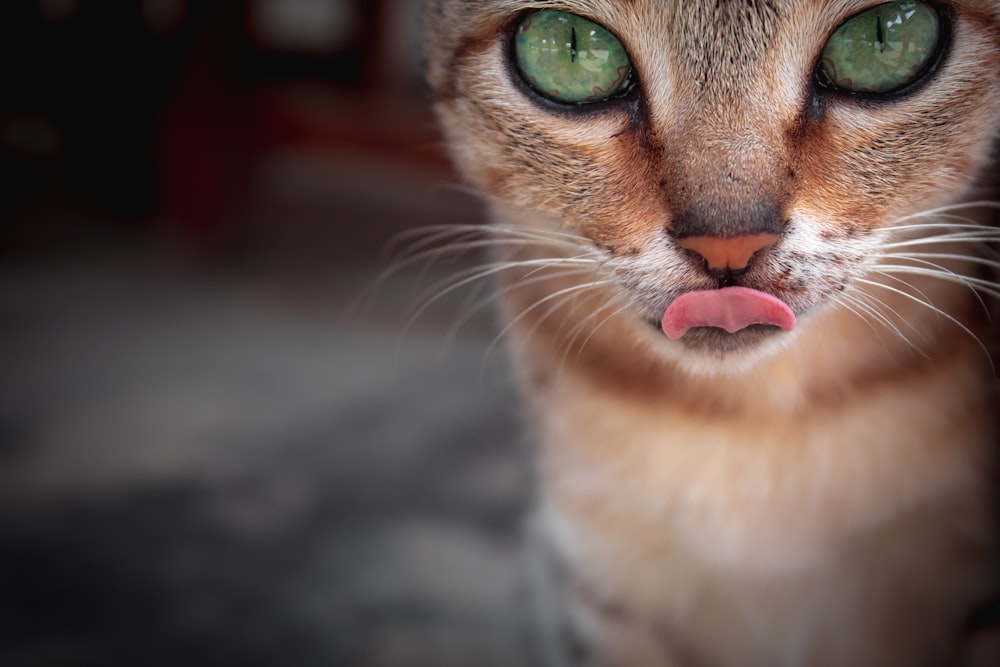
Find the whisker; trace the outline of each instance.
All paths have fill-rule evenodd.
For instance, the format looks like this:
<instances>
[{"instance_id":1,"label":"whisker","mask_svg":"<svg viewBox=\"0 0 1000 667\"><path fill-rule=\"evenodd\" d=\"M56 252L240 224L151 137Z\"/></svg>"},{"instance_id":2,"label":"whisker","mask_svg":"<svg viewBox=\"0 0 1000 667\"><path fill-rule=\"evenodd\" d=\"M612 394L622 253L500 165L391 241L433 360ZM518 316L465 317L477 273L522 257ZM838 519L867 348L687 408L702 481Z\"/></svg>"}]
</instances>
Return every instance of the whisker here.
<instances>
[{"instance_id":1,"label":"whisker","mask_svg":"<svg viewBox=\"0 0 1000 667\"><path fill-rule=\"evenodd\" d=\"M508 333L523 319L539 307L555 299L560 299L577 292L599 288L611 284L613 281L609 279L604 279L575 285L555 291L536 301L532 304L521 311L517 316L513 317L509 321L494 339L487 350L488 355L504 336Z\"/></svg>"},{"instance_id":2,"label":"whisker","mask_svg":"<svg viewBox=\"0 0 1000 667\"><path fill-rule=\"evenodd\" d=\"M1000 261L989 259L975 255L965 255L950 253L931 253L918 252L914 253L896 254L898 253L888 253L883 256L889 259L910 259L927 260L936 259L961 261L993 268L1000 269ZM926 262L934 266L940 266L932 262Z\"/></svg>"},{"instance_id":3,"label":"whisker","mask_svg":"<svg viewBox=\"0 0 1000 667\"><path fill-rule=\"evenodd\" d=\"M517 225L491 224L450 224L430 225L403 231L393 237L389 243L390 247L394 248L406 243L431 239L439 241L451 236L466 235L474 235L488 237L504 236L522 238L529 238L544 241L553 241L560 240L576 243L587 243L587 238L572 233L554 229L532 228Z\"/></svg>"},{"instance_id":4,"label":"whisker","mask_svg":"<svg viewBox=\"0 0 1000 667\"><path fill-rule=\"evenodd\" d=\"M874 272L897 283L906 288L909 288L915 292L918 297L922 299L926 303L931 304L932 300L927 294L908 281L895 275L890 272L879 270L875 270ZM898 317L899 314L888 306L885 302L880 302L886 307L893 311ZM885 266L879 265L878 269L886 268ZM904 320L906 318L899 317Z\"/></svg>"},{"instance_id":5,"label":"whisker","mask_svg":"<svg viewBox=\"0 0 1000 667\"><path fill-rule=\"evenodd\" d=\"M475 284L457 310L458 315L443 337L440 348L442 355L449 349L457 336L458 330L472 318L483 307L483 303L490 303L496 296L483 297L482 293L489 283L485 281L480 281Z\"/></svg>"},{"instance_id":6,"label":"whisker","mask_svg":"<svg viewBox=\"0 0 1000 667\"><path fill-rule=\"evenodd\" d=\"M401 271L408 267L421 262L425 263L424 270L420 273L425 273L433 265L440 261L457 259L461 254L486 248L508 248L537 247L537 242L527 240L511 239L502 239L496 240L488 240L470 241L455 245L441 248L429 249L398 263L386 270L384 276L388 276ZM576 259L584 259L587 254L576 255Z\"/></svg>"},{"instance_id":7,"label":"whisker","mask_svg":"<svg viewBox=\"0 0 1000 667\"><path fill-rule=\"evenodd\" d=\"M567 352L571 348L575 347L577 338L582 334L583 330L599 316L614 305L614 300L610 298L605 300L598 308L592 310L584 317L579 319L573 327L569 331L565 333L567 343L566 348Z\"/></svg>"},{"instance_id":8,"label":"whisker","mask_svg":"<svg viewBox=\"0 0 1000 667\"><path fill-rule=\"evenodd\" d=\"M608 307L606 302L582 318L577 317L580 299L588 290L579 290L550 305L525 334L522 338L522 347L534 336L535 331L551 316L561 309L569 308L567 316L563 318L555 332L556 339L563 341L566 349L572 345L572 340L565 344L564 330L568 322L578 321L577 325L570 331L574 331L580 326L595 317L595 313L601 312ZM595 285L595 289L599 286Z\"/></svg>"},{"instance_id":9,"label":"whisker","mask_svg":"<svg viewBox=\"0 0 1000 667\"><path fill-rule=\"evenodd\" d=\"M899 219L902 220L911 220L904 224L888 226L881 228L886 231L905 231L935 229L952 229L956 230L969 229L982 229L986 226L967 217L959 215L945 213L933 215L933 220L926 222L913 222L913 217ZM921 215L920 217L930 217Z\"/></svg>"},{"instance_id":10,"label":"whisker","mask_svg":"<svg viewBox=\"0 0 1000 667\"><path fill-rule=\"evenodd\" d=\"M883 300L870 293L854 289L854 294L842 294L865 312L875 319L887 329L891 331L907 344L909 348L916 351L926 357L926 353L915 344L889 316L890 313L898 322L904 323L917 335L923 337L923 333L898 312ZM874 323L868 322L874 329ZM889 315L882 311L888 311Z\"/></svg>"},{"instance_id":11,"label":"whisker","mask_svg":"<svg viewBox=\"0 0 1000 667\"><path fill-rule=\"evenodd\" d=\"M351 311L357 310L363 302L374 297L375 293L387 284L390 279L420 262L425 263L418 275L414 277L414 282L420 282L428 270L433 260L444 260L455 261L461 257L463 250L455 241L459 239L472 241L483 236L483 228L479 225L439 225L404 231L390 239L382 250L377 265L383 267L353 301L350 307ZM404 243L409 243L406 249L401 251L396 247ZM441 245L449 238L452 242L451 250L447 245Z\"/></svg>"},{"instance_id":12,"label":"whisker","mask_svg":"<svg viewBox=\"0 0 1000 667\"><path fill-rule=\"evenodd\" d=\"M577 325L574 329L578 329L569 346L564 351L561 367L566 363L568 351L573 347L576 347L576 355L578 360L584 350L599 330L609 321L627 309L628 305L622 305L615 309L605 316L595 325L590 327L590 331L586 338L577 347L576 339L583 331L583 326L593 320L605 310L607 310L613 306L614 302L609 300L600 308L592 313L588 318Z\"/></svg>"},{"instance_id":13,"label":"whisker","mask_svg":"<svg viewBox=\"0 0 1000 667\"><path fill-rule=\"evenodd\" d=\"M897 220L903 221L926 217L939 216L944 213L955 211L974 209L1000 209L1000 202L989 200L973 200L975 201L959 202L945 205L899 217Z\"/></svg>"},{"instance_id":14,"label":"whisker","mask_svg":"<svg viewBox=\"0 0 1000 667\"><path fill-rule=\"evenodd\" d=\"M914 267L908 264L901 265L891 264L881 265L890 273L921 275L942 279L948 282L960 284L970 289L978 301L984 312L989 313L989 309L982 297L984 293L995 298L1000 295L996 292L992 291L991 287L998 287L995 283L970 276L966 276L948 268L924 258L924 256L942 257L966 261L972 261L972 257L934 253L915 253L911 255L886 255L886 257L906 260L923 265L923 267ZM1000 264L984 258L977 258L982 262L974 262L996 267ZM985 285L976 286L977 281Z\"/></svg>"},{"instance_id":15,"label":"whisker","mask_svg":"<svg viewBox=\"0 0 1000 667\"><path fill-rule=\"evenodd\" d=\"M412 324L432 306L446 296L469 284L509 270L520 269L542 270L547 268L568 265L593 266L593 260L568 257L493 262L461 271L443 280L436 283L426 290L417 301L420 305L410 316L402 331L408 331Z\"/></svg>"},{"instance_id":16,"label":"whisker","mask_svg":"<svg viewBox=\"0 0 1000 667\"><path fill-rule=\"evenodd\" d=\"M979 244L1000 243L1000 230L994 235L985 235L978 233L958 233L943 235L938 235L887 242L881 246L888 250L918 246L942 245L947 244Z\"/></svg>"},{"instance_id":17,"label":"whisker","mask_svg":"<svg viewBox=\"0 0 1000 667\"><path fill-rule=\"evenodd\" d=\"M941 280L966 287L978 295L982 293L995 298L1000 298L1000 286L995 282L975 277L961 275L940 267L930 268L900 265L880 265L885 274L903 274L923 276L937 278ZM981 305L986 309L986 304L979 298Z\"/></svg>"},{"instance_id":18,"label":"whisker","mask_svg":"<svg viewBox=\"0 0 1000 667\"><path fill-rule=\"evenodd\" d=\"M555 248L568 249L575 253L587 248L596 254L596 249L584 238L564 231L528 228L512 225L449 224L426 226L402 232L393 237L386 245L380 263L386 266L382 273L390 275L418 262L434 260L455 255L459 256L469 251L482 248L527 245L545 245Z\"/></svg>"},{"instance_id":19,"label":"whisker","mask_svg":"<svg viewBox=\"0 0 1000 667\"><path fill-rule=\"evenodd\" d=\"M539 306L545 301L553 300L553 302L522 337L520 343L523 348L534 335L535 331L553 314L568 305L575 312L577 301L581 295L590 289L597 289L607 283L614 282L609 280L582 284L560 291L565 293L560 295L551 294L528 307L504 328L494 339L484 354L484 364L480 371L485 372L485 361L488 356L515 325L517 321ZM593 317L591 313L584 321ZM568 320L573 318L564 318L564 322ZM603 310L604 306L597 310ZM562 297L557 299L553 297Z\"/></svg>"},{"instance_id":20,"label":"whisker","mask_svg":"<svg viewBox=\"0 0 1000 667\"><path fill-rule=\"evenodd\" d=\"M901 231L928 230L932 229L961 231L976 230L989 230L990 226L965 216L950 214L935 215L933 220L926 222L907 222L906 224L883 227L882 230L892 232Z\"/></svg>"},{"instance_id":21,"label":"whisker","mask_svg":"<svg viewBox=\"0 0 1000 667\"><path fill-rule=\"evenodd\" d=\"M835 307L839 307L843 308L863 321L877 334L878 330L874 323L871 321L870 317L874 317L887 326L891 323L873 307L864 303L859 299L851 295L841 294L839 298L835 299L833 303Z\"/></svg>"},{"instance_id":22,"label":"whisker","mask_svg":"<svg viewBox=\"0 0 1000 667\"><path fill-rule=\"evenodd\" d=\"M887 325L894 329L901 336L909 342L909 337L904 335L893 320L904 324L915 334L921 337L925 337L925 333L919 329L906 317L890 305L884 300L868 292L858 291L854 298L864 305L868 306L881 316L886 319Z\"/></svg>"},{"instance_id":23,"label":"whisker","mask_svg":"<svg viewBox=\"0 0 1000 667\"><path fill-rule=\"evenodd\" d=\"M981 340L967 327L954 317L945 311L929 302L901 289L896 288L877 281L870 280L863 278L858 278L857 282L871 286L887 290L922 306L953 323L962 331L971 337L983 351L985 355L989 358L989 352Z\"/></svg>"},{"instance_id":24,"label":"whisker","mask_svg":"<svg viewBox=\"0 0 1000 667\"><path fill-rule=\"evenodd\" d=\"M459 256L469 251L493 247L515 247L545 245L552 247L567 248L579 253L583 246L579 241L572 242L564 238L552 238L540 234L516 233L492 234L486 234L484 229L475 229L466 231L460 234L450 229L443 229L437 233L421 238L396 254L385 260L388 264L384 272L391 274L416 263L451 256Z\"/></svg>"},{"instance_id":25,"label":"whisker","mask_svg":"<svg viewBox=\"0 0 1000 667\"><path fill-rule=\"evenodd\" d=\"M873 306L851 296L842 295L833 302L834 307L844 309L865 323L885 348L885 343L881 336L884 329L893 330L912 350L914 345L892 323ZM882 325L882 329L877 326L873 319Z\"/></svg>"},{"instance_id":26,"label":"whisker","mask_svg":"<svg viewBox=\"0 0 1000 667\"><path fill-rule=\"evenodd\" d=\"M557 271L532 271L530 277L523 277L510 286L495 289L493 294L484 298L475 304L469 303L460 315L451 325L444 338L446 346L457 336L458 331L477 313L485 308L494 304L514 290L541 282L569 277L575 275L587 275L592 274L592 270L580 267Z\"/></svg>"}]
</instances>

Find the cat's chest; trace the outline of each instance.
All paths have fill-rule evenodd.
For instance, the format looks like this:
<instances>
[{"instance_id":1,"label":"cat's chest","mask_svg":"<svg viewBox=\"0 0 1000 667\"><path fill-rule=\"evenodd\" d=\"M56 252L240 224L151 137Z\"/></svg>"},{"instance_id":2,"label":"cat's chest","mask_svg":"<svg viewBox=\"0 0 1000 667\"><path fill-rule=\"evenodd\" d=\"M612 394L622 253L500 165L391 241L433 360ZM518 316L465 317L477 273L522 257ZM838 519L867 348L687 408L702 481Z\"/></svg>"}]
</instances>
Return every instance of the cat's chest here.
<instances>
[{"instance_id":1,"label":"cat's chest","mask_svg":"<svg viewBox=\"0 0 1000 667\"><path fill-rule=\"evenodd\" d=\"M647 554L680 550L696 555L699 562L763 573L812 567L861 534L873 531L898 516L949 497L968 497L970 490L984 487L987 454L994 434L987 402L978 407L956 399L943 382L912 382L902 392L899 387L870 389L832 409L817 405L790 412L730 415L691 411L685 406L647 404L570 380L534 397L536 430L541 440L543 493L557 508L589 531Z\"/></svg>"},{"instance_id":2,"label":"cat's chest","mask_svg":"<svg viewBox=\"0 0 1000 667\"><path fill-rule=\"evenodd\" d=\"M542 503L536 518L551 547L586 590L668 635L682 637L716 664L773 665L823 664L817 656L836 664L917 664L910 659L867 662L880 639L864 628L895 633L897 618L908 618L902 633L924 632L922 620L881 594L884 586L936 601L925 607L956 614L983 585L962 548L990 511L981 501L986 495L987 415L978 418L921 384L912 400L936 407L915 413L910 402L869 393L852 405L806 417L764 415L714 420L663 404L656 409L575 384L563 394L553 387L535 412L541 444ZM926 626L940 633L940 622L930 620ZM842 636L855 637L856 643L845 645ZM958 458L953 447L969 454Z\"/></svg>"}]
</instances>

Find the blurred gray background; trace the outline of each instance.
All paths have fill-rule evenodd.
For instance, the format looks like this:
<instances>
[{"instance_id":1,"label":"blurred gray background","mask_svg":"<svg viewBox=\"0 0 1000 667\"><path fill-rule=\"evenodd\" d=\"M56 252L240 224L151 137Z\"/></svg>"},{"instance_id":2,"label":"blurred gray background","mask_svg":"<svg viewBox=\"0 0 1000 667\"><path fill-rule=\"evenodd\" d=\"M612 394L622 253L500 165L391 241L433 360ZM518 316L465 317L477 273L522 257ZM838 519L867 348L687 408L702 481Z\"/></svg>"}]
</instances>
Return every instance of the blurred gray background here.
<instances>
[{"instance_id":1,"label":"blurred gray background","mask_svg":"<svg viewBox=\"0 0 1000 667\"><path fill-rule=\"evenodd\" d=\"M453 292L411 322L409 314L435 282L477 261L475 256L411 267L378 281L385 241L401 231L434 224L480 224L482 208L455 185L420 82L419 0L133 0L12 0L0 4L0 178L0 665L7 667L202 665L500 666L520 664L518 532L530 485L514 397L489 309L468 310L473 295ZM470 315L454 336L448 334L463 311Z\"/></svg>"}]
</instances>

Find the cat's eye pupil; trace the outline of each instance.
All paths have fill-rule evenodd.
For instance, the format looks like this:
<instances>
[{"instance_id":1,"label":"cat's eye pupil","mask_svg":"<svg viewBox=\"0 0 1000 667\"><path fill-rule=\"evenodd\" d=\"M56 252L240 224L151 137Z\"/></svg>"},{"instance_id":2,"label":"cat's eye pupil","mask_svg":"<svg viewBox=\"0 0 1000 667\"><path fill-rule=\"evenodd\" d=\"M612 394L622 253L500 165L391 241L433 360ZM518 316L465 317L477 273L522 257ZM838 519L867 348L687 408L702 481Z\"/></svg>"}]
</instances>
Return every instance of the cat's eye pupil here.
<instances>
[{"instance_id":1,"label":"cat's eye pupil","mask_svg":"<svg viewBox=\"0 0 1000 667\"><path fill-rule=\"evenodd\" d=\"M914 82L924 74L940 50L941 36L940 20L936 10L928 3L917 0L900 1L883 3L850 18L837 29L825 45L819 67L820 80L833 88L856 93L871 93L878 94L896 91Z\"/></svg>"},{"instance_id":2,"label":"cat's eye pupil","mask_svg":"<svg viewBox=\"0 0 1000 667\"><path fill-rule=\"evenodd\" d=\"M543 96L559 102L574 104L585 104L603 101L619 96L628 89L631 76L631 64L625 48L615 36L598 24L573 14L552 10L541 10L525 15L518 25L514 41L514 56L518 70L528 85Z\"/></svg>"}]
</instances>

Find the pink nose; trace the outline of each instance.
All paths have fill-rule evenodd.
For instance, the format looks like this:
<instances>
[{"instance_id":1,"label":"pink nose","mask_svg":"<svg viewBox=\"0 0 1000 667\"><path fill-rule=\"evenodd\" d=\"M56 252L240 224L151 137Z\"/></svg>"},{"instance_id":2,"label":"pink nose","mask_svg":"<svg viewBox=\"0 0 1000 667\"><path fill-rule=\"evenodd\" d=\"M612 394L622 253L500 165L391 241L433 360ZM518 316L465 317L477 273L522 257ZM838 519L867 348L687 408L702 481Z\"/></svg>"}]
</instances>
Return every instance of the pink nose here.
<instances>
[{"instance_id":1,"label":"pink nose","mask_svg":"<svg viewBox=\"0 0 1000 667\"><path fill-rule=\"evenodd\" d=\"M676 240L680 246L699 255L706 261L709 270L741 270L746 268L755 254L777 243L779 236L775 234L758 234L731 238L725 238L709 236L694 236Z\"/></svg>"}]
</instances>

